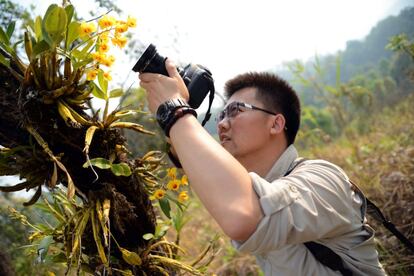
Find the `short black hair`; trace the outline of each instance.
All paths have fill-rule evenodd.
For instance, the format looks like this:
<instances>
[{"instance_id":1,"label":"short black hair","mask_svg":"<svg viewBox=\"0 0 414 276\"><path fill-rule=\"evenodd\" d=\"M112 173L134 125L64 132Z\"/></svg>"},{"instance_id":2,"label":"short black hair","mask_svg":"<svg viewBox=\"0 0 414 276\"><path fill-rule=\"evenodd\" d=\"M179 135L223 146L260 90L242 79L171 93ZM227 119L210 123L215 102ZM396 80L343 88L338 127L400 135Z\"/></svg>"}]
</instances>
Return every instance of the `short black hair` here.
<instances>
[{"instance_id":1,"label":"short black hair","mask_svg":"<svg viewBox=\"0 0 414 276\"><path fill-rule=\"evenodd\" d=\"M249 72L235 76L224 84L225 96L227 99L240 90L244 88L257 88L257 99L261 101L265 107L277 113L281 113L285 117L286 123L286 133L288 145L293 144L300 125L300 102L297 94L291 86L283 79L273 73L265 72Z\"/></svg>"}]
</instances>

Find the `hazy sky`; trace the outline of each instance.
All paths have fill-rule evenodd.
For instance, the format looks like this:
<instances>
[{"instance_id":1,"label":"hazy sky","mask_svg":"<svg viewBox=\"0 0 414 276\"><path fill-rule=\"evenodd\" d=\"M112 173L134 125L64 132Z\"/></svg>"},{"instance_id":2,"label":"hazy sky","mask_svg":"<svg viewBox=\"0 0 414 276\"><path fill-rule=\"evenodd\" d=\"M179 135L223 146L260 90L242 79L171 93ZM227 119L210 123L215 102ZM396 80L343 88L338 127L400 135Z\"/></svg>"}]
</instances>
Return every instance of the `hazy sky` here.
<instances>
[{"instance_id":1,"label":"hazy sky","mask_svg":"<svg viewBox=\"0 0 414 276\"><path fill-rule=\"evenodd\" d=\"M161 54L184 63L192 62L202 64L211 70L216 82L216 88L220 91L225 80L239 73L251 70L266 70L293 59L308 59L317 54L335 53L338 49L344 49L348 40L360 39L367 35L372 27L380 20L391 14L398 14L402 6L413 5L409 0L290 0L258 0L252 1L232 0L120 0L116 2L121 9L137 18L138 24L134 37L145 43L154 43ZM71 0L83 17L90 18L86 11L97 8L93 0ZM39 14L43 14L50 3L61 3L61 1L41 0L43 1L19 0L22 4L35 2ZM125 77L130 71L133 61L125 61L114 68L114 74ZM132 75L128 80L130 84L136 78Z\"/></svg>"}]
</instances>

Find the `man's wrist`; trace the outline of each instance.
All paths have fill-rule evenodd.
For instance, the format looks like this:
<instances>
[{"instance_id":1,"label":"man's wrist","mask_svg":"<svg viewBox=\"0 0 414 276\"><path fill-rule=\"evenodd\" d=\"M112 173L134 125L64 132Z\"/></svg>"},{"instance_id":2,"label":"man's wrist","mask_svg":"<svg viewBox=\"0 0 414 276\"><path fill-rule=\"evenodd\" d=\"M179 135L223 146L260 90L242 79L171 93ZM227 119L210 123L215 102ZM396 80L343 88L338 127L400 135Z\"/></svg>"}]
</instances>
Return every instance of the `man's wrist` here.
<instances>
[{"instance_id":1,"label":"man's wrist","mask_svg":"<svg viewBox=\"0 0 414 276\"><path fill-rule=\"evenodd\" d=\"M160 126L163 130L166 136L169 137L169 132L171 128L176 122L180 118L187 114L191 114L197 117L196 111L187 104L183 99L178 98L176 99L171 99L165 102L158 107L156 115L157 120Z\"/></svg>"}]
</instances>

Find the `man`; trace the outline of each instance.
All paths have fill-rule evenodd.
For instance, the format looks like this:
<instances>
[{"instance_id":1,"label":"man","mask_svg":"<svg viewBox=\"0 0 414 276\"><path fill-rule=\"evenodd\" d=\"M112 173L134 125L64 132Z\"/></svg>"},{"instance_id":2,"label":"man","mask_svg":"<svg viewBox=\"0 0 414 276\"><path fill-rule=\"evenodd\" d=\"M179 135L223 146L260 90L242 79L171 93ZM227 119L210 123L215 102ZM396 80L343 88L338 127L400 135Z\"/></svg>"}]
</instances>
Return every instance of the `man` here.
<instances>
[{"instance_id":1,"label":"man","mask_svg":"<svg viewBox=\"0 0 414 276\"><path fill-rule=\"evenodd\" d=\"M226 89L228 99L226 107L219 117L218 130L221 145L206 132L193 115L191 108L185 106L190 96L173 63L167 60L166 67L170 77L157 74L145 73L139 76L141 86L146 90L150 110L157 115L160 125L165 131L195 191L206 208L223 230L233 241L233 245L240 250L254 254L266 275L384 275L374 246L373 231L366 223L363 216L364 198L354 191L345 173L338 167L328 162L320 160L299 161L297 152L293 144L300 122L300 105L296 94L288 84L274 75L263 73L246 73L227 82ZM334 258L330 253L321 257L335 265L323 264L310 249L309 241L316 242L317 252L333 249Z\"/></svg>"}]
</instances>

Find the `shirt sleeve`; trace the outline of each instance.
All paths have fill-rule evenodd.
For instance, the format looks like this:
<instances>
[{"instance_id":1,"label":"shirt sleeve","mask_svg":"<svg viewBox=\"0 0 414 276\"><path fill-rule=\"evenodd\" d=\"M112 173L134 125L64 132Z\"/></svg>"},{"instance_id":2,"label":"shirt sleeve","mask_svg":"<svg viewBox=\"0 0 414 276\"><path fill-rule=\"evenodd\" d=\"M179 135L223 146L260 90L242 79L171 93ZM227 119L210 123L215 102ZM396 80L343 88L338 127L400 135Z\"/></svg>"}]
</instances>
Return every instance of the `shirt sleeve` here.
<instances>
[{"instance_id":1,"label":"shirt sleeve","mask_svg":"<svg viewBox=\"0 0 414 276\"><path fill-rule=\"evenodd\" d=\"M298 244L313 240L327 239L334 237L351 230L353 221L361 220L353 217L352 202L350 185L346 176L339 168L327 162L325 163L301 166L288 176L280 178L270 183L254 173L250 174L254 188L259 198L264 215L253 234L245 241L233 241L233 245L240 251L258 254L277 249L289 244Z\"/></svg>"}]
</instances>

